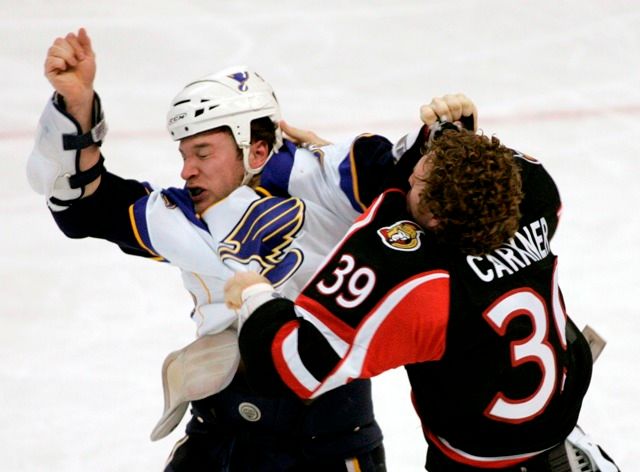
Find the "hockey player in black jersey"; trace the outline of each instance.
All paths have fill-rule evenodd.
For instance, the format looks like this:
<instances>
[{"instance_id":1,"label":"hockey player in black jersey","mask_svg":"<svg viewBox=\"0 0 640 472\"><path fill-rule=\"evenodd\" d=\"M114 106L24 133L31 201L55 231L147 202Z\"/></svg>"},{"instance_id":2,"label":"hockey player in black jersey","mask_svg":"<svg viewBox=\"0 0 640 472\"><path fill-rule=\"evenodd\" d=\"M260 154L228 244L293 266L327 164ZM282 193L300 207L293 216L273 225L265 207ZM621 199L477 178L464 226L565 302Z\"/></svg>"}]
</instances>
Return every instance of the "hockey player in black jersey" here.
<instances>
[{"instance_id":1,"label":"hockey player in black jersey","mask_svg":"<svg viewBox=\"0 0 640 472\"><path fill-rule=\"evenodd\" d=\"M252 386L262 392L292 391L303 399L314 399L357 378L369 378L395 367L405 366L411 384L413 405L421 420L428 447L426 469L432 472L466 472L491 469L517 472L616 471L618 467L575 425L591 378L592 360L588 343L568 316L558 284L558 260L549 247L562 209L557 187L542 165L534 159L503 146L496 138L450 128L432 141L412 171L407 187L387 190L358 219L294 302L281 298L265 280L254 273L237 274L226 285L227 304L240 312L240 348Z\"/></svg>"}]
</instances>

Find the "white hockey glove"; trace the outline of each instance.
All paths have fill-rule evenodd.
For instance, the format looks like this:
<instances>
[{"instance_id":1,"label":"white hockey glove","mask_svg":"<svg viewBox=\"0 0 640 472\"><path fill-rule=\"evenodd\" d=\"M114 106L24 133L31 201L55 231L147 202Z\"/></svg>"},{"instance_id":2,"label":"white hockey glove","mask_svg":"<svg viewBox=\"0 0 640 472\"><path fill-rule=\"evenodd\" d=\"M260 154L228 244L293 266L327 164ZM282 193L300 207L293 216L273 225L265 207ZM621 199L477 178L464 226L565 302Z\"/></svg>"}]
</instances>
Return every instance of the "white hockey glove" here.
<instances>
[{"instance_id":1,"label":"white hockey glove","mask_svg":"<svg viewBox=\"0 0 640 472\"><path fill-rule=\"evenodd\" d=\"M190 401L202 399L219 392L228 386L237 371L240 359L236 330L228 329L219 333L202 336L192 343L182 349L171 353L164 361L162 369L162 377L164 397L164 408L162 416L153 430L150 437L153 442L168 435L181 421L188 407Z\"/></svg>"},{"instance_id":2,"label":"white hockey glove","mask_svg":"<svg viewBox=\"0 0 640 472\"><path fill-rule=\"evenodd\" d=\"M85 186L100 176L104 169L102 156L97 164L85 171L78 170L81 150L94 144L100 146L107 132L107 126L103 116L98 95L94 93L93 118L93 127L90 132L83 134L80 126L72 116L66 113L63 99L57 93L47 103L39 121L34 148L28 160L27 169L28 180L33 190L46 196L48 205L52 211L63 211L83 196Z\"/></svg>"}]
</instances>

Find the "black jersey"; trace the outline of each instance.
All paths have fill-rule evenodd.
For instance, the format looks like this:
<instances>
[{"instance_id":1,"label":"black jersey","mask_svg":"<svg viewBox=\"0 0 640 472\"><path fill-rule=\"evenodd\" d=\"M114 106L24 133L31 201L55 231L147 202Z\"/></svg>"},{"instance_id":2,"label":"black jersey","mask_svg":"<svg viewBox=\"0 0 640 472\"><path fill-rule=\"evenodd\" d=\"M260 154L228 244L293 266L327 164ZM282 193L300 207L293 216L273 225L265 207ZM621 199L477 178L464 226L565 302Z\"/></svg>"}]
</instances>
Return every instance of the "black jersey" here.
<instances>
[{"instance_id":1,"label":"black jersey","mask_svg":"<svg viewBox=\"0 0 640 472\"><path fill-rule=\"evenodd\" d=\"M285 386L303 398L313 398L357 378L368 378L404 364L409 376L415 408L421 418L427 440L453 460L471 465L491 467L514 464L561 442L574 426L592 373L588 344L567 318L557 281L557 259L548 244L557 226L560 201L555 185L542 166L525 156L515 153L521 168L525 197L521 205L522 218L518 233L503 246L484 256L466 256L438 243L431 234L414 223L407 212L405 193L392 189L380 196L354 225L292 305L281 299L264 304L247 320L241 332L240 345L250 378L262 388L276 389Z\"/></svg>"}]
</instances>

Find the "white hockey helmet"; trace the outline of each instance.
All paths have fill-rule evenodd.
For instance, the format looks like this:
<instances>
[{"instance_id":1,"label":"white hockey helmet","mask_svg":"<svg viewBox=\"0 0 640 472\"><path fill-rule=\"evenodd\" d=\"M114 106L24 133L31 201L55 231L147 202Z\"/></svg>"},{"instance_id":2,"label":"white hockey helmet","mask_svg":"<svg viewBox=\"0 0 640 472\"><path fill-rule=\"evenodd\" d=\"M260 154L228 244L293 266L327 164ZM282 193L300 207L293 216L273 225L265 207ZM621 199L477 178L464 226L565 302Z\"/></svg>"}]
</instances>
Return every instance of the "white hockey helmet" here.
<instances>
[{"instance_id":1,"label":"white hockey helmet","mask_svg":"<svg viewBox=\"0 0 640 472\"><path fill-rule=\"evenodd\" d=\"M224 126L229 127L239 148L242 150L245 170L245 182L261 171L264 165L257 169L251 169L248 164L249 151L251 139L251 121L267 116L276 125L274 146L271 153L278 150L282 144L282 134L278 124L281 118L280 108L272 87L256 72L244 66L235 66L212 74L190 83L172 100L167 117L167 127L173 140L177 141L196 134Z\"/></svg>"}]
</instances>

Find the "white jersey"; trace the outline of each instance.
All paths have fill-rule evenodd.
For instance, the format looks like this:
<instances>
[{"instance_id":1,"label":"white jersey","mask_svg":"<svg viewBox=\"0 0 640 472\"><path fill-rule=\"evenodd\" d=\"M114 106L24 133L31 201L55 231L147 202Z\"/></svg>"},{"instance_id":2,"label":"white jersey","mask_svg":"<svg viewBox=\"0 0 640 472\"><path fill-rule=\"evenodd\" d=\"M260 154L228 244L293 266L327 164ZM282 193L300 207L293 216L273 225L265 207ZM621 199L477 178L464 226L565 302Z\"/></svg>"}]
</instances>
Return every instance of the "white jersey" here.
<instances>
[{"instance_id":1,"label":"white jersey","mask_svg":"<svg viewBox=\"0 0 640 472\"><path fill-rule=\"evenodd\" d=\"M196 324L198 336L218 332L234 324L237 316L224 305L223 288L226 281L234 271L254 270L265 276L287 297L296 298L304 285L365 206L359 199L355 166L351 145L333 145L311 152L288 143L288 160L272 157L271 171L264 176L269 180L280 179L270 187L284 188L299 197L269 195L260 188L256 190L245 186L238 188L226 198L209 208L200 216L195 214L188 192L183 189L169 189L153 190L150 195L137 201L130 209L131 222L139 244L153 255L181 269L185 288L191 293L195 303L192 318Z\"/></svg>"},{"instance_id":2,"label":"white jersey","mask_svg":"<svg viewBox=\"0 0 640 472\"><path fill-rule=\"evenodd\" d=\"M223 330L234 322L236 316L223 305L223 284L235 270L255 270L265 276L287 296L294 298L353 221L379 192L379 184L394 166L397 157L387 139L373 135L362 135L347 143L310 149L298 147L287 139L261 172L261 183L266 192L242 186L200 216L195 213L190 196L185 189L156 189L141 183L126 184L120 177L105 173L97 195L83 200L74 194L59 193L56 186L59 181L67 182L76 164L76 150L64 151L54 130L73 132L75 126L61 110L49 102L40 124L42 138L37 141L29 160L28 175L34 189L45 195L59 227L70 237L98 237L114 242L126 253L153 257L170 263L181 270L185 287L193 296L195 303L193 314L198 336ZM146 187L149 194L141 198Z\"/></svg>"}]
</instances>

